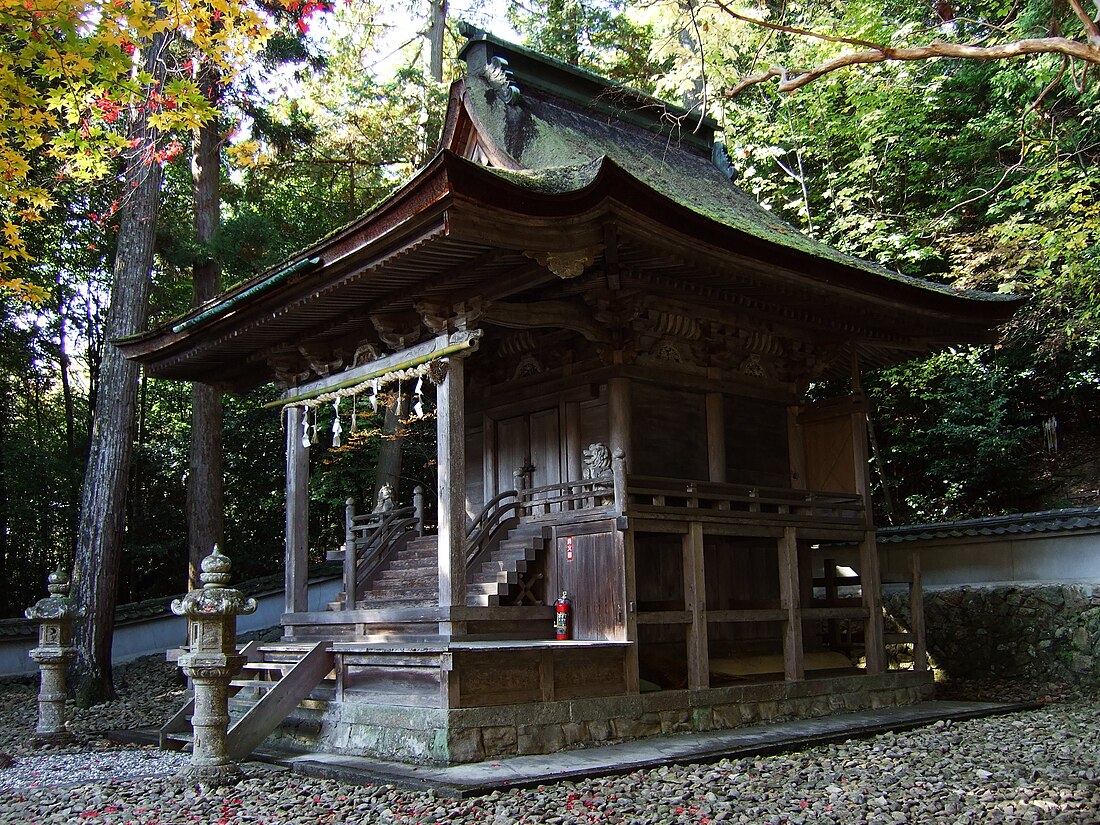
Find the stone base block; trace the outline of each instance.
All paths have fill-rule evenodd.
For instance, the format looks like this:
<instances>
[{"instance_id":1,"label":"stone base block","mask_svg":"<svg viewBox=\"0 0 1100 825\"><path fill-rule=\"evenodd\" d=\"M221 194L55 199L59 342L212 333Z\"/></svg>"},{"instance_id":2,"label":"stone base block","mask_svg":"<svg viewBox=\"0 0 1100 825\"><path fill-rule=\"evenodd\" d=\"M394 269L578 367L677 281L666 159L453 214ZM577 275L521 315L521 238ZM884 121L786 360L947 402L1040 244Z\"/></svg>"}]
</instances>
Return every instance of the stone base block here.
<instances>
[{"instance_id":1,"label":"stone base block","mask_svg":"<svg viewBox=\"0 0 1100 825\"><path fill-rule=\"evenodd\" d=\"M356 702L313 702L311 708L298 708L273 737L278 745L296 750L353 754L410 763L441 765L474 762L520 754L541 754L623 740L683 732L727 729L763 722L817 717L844 712L916 703L933 697L932 675L927 672L893 671L882 674L849 676L658 693L453 709L427 708L371 704L358 697Z\"/></svg>"}]
</instances>

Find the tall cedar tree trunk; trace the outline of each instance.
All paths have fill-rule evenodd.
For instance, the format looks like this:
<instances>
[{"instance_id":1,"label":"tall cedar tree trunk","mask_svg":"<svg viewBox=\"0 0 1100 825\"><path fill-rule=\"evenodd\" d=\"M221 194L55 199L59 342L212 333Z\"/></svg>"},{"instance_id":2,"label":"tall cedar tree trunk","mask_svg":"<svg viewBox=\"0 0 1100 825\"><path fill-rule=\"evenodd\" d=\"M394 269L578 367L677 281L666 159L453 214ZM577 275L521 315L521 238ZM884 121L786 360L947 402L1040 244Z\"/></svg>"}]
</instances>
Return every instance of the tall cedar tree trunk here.
<instances>
[{"instance_id":1,"label":"tall cedar tree trunk","mask_svg":"<svg viewBox=\"0 0 1100 825\"><path fill-rule=\"evenodd\" d=\"M402 466L403 436L401 419L406 413L405 394L399 390L394 393L392 402L386 406L375 476L374 497L373 505L377 500L378 493L385 484L392 486L395 496L400 496L400 482ZM406 505L412 502L399 502Z\"/></svg>"},{"instance_id":2,"label":"tall cedar tree trunk","mask_svg":"<svg viewBox=\"0 0 1100 825\"><path fill-rule=\"evenodd\" d=\"M139 366L124 359L112 341L142 332L146 321L162 173L160 164L151 156L156 147L157 131L148 125L149 111L135 107L129 132L132 148L126 151L123 184L125 190L114 262L110 305L106 323L89 457L84 480L74 572L74 598L85 611L75 630L77 702L83 708L114 698L111 659L114 618L125 518L127 485L132 456L134 419ZM169 35L158 35L145 52L145 67L162 86L167 72L164 55Z\"/></svg>"},{"instance_id":3,"label":"tall cedar tree trunk","mask_svg":"<svg viewBox=\"0 0 1100 825\"><path fill-rule=\"evenodd\" d=\"M431 79L440 84L443 78L443 50L448 4L447 0L430 0L429 24L427 35L430 50L429 61L429 71Z\"/></svg>"},{"instance_id":4,"label":"tall cedar tree trunk","mask_svg":"<svg viewBox=\"0 0 1100 825\"><path fill-rule=\"evenodd\" d=\"M224 534L223 481L222 449L223 439L223 413L221 392L210 384L194 383L192 389L192 422L190 458L187 489L187 514L189 545L188 590L199 587L200 561L212 551L213 544L223 544ZM193 306L198 306L221 292L221 268L216 256L210 251L220 226L220 180L219 123L215 118L202 127L195 138L192 169L193 179L196 238L202 253L193 270ZM217 70L206 63L200 77L201 87L215 108L219 100L219 80Z\"/></svg>"},{"instance_id":5,"label":"tall cedar tree trunk","mask_svg":"<svg viewBox=\"0 0 1100 825\"><path fill-rule=\"evenodd\" d=\"M403 438L400 419L406 414L406 398L399 388L392 403L386 407L374 486L375 501L383 485L390 484L395 494L399 494L402 464ZM431 0L427 33L429 49L429 72L432 80L438 83L442 82L443 70L443 44L446 28L447 0ZM427 106L425 102L423 127L427 122Z\"/></svg>"}]
</instances>

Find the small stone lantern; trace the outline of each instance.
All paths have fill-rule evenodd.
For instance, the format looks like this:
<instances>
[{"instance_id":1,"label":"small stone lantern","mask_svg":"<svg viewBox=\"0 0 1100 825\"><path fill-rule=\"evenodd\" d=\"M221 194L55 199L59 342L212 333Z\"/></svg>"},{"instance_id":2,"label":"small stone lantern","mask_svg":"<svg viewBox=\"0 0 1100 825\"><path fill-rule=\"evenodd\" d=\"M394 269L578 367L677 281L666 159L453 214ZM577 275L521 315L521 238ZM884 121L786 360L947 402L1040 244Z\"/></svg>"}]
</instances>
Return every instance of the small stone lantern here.
<instances>
[{"instance_id":1,"label":"small stone lantern","mask_svg":"<svg viewBox=\"0 0 1100 825\"><path fill-rule=\"evenodd\" d=\"M66 671L76 652L71 643L73 621L83 613L68 598L70 584L69 576L59 565L56 571L48 576L48 590L50 594L25 611L26 618L39 622L39 645L28 654L38 664L40 671L39 711L35 739L43 743L66 744L76 740L65 723Z\"/></svg>"},{"instance_id":2,"label":"small stone lantern","mask_svg":"<svg viewBox=\"0 0 1100 825\"><path fill-rule=\"evenodd\" d=\"M245 599L241 592L229 587L231 562L215 545L211 554L202 561L200 579L204 586L171 603L173 614L187 616L189 623L189 652L179 658L179 665L194 684L193 747L190 765L181 771L180 779L211 786L232 784L243 775L239 767L227 757L227 734L229 722L228 701L229 682L245 661L236 651L236 616L255 612L257 605L254 599Z\"/></svg>"}]
</instances>

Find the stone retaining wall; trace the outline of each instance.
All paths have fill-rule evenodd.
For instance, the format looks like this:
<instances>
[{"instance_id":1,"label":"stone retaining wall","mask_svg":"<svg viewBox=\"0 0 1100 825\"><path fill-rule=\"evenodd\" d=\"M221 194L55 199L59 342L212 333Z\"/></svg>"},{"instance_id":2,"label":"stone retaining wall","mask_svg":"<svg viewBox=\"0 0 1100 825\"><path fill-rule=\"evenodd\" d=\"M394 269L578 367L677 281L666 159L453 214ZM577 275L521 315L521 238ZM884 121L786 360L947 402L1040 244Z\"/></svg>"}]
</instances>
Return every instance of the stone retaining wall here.
<instances>
[{"instance_id":1,"label":"stone retaining wall","mask_svg":"<svg viewBox=\"0 0 1100 825\"><path fill-rule=\"evenodd\" d=\"M926 590L924 600L928 649L936 668L954 678L1012 678L1062 682L1089 687L1100 685L1100 583L1040 583L946 587ZM887 613L907 627L909 614L906 595L890 594L885 598Z\"/></svg>"},{"instance_id":2,"label":"stone retaining wall","mask_svg":"<svg viewBox=\"0 0 1100 825\"><path fill-rule=\"evenodd\" d=\"M913 704L932 697L931 672L894 671L878 675L860 675L716 688L699 691L666 691L625 696L459 709L414 708L347 702L311 702L296 709L269 741L294 750L357 754L398 761L443 764L474 762L502 756L551 753L565 749L682 732L728 729L751 724L793 718L809 718L866 709Z\"/></svg>"}]
</instances>

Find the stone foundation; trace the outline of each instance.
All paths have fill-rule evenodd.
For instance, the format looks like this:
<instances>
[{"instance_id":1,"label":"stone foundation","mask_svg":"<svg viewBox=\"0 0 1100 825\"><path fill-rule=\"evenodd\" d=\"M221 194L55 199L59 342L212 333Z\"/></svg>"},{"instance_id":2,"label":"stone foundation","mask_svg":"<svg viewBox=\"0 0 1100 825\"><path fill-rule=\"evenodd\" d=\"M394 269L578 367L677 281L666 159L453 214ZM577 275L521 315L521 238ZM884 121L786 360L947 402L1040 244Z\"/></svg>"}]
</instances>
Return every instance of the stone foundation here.
<instances>
[{"instance_id":1,"label":"stone foundation","mask_svg":"<svg viewBox=\"0 0 1100 825\"><path fill-rule=\"evenodd\" d=\"M933 697L932 676L927 672L894 671L879 675L858 675L716 688L699 691L668 691L626 696L455 709L421 708L375 705L364 702L310 702L308 707L299 707L270 740L294 750L352 754L413 763L443 765L516 755L551 753L566 749L682 732L718 730L783 719L819 717L849 711L911 704Z\"/></svg>"},{"instance_id":2,"label":"stone foundation","mask_svg":"<svg viewBox=\"0 0 1100 825\"><path fill-rule=\"evenodd\" d=\"M928 649L936 668L954 678L1001 678L1064 682L1092 688L1100 683L1100 583L1049 584L1045 583L946 587L925 591L925 620ZM905 626L909 618L907 597L893 593L885 598L886 611Z\"/></svg>"}]
</instances>

